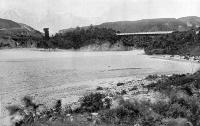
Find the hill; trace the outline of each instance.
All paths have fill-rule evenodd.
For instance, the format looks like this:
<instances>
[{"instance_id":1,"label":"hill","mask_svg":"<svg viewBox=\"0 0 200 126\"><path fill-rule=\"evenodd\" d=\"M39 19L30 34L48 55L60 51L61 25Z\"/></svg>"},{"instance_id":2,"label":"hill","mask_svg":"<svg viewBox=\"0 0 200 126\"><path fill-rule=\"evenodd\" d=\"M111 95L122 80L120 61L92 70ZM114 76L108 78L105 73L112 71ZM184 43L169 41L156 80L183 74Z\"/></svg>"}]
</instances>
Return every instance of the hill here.
<instances>
[{"instance_id":1,"label":"hill","mask_svg":"<svg viewBox=\"0 0 200 126\"><path fill-rule=\"evenodd\" d=\"M100 24L99 27L102 27L111 28L118 31L123 32L144 32L161 31L185 31L191 28L192 27L199 27L200 25L200 19L199 17L191 16L189 17L183 17L178 19L174 18L169 18L151 19L146 19L135 21L127 21L111 22Z\"/></svg>"},{"instance_id":2,"label":"hill","mask_svg":"<svg viewBox=\"0 0 200 126\"><path fill-rule=\"evenodd\" d=\"M187 26L191 27L192 26L196 27L200 27L200 17L194 16L187 16L189 17L184 17L177 19L185 23L186 25L187 23Z\"/></svg>"},{"instance_id":3,"label":"hill","mask_svg":"<svg viewBox=\"0 0 200 126\"><path fill-rule=\"evenodd\" d=\"M22 45L25 47L27 47L27 41L30 40L36 40L42 38L42 33L25 24L19 23L9 20L0 18L0 47L14 47L18 44L17 43L21 46ZM31 42L30 46L31 45L34 44L35 46L35 42Z\"/></svg>"},{"instance_id":4,"label":"hill","mask_svg":"<svg viewBox=\"0 0 200 126\"><path fill-rule=\"evenodd\" d=\"M185 31L191 29L191 27L199 27L200 25L200 17L192 16L188 16L190 17L184 17L176 19L177 18L164 18L150 19L146 19L135 21L124 21L110 22L106 22L95 26L102 28L109 28L113 29L117 31L124 32L144 32L161 31ZM64 29L59 32L63 33L70 30L68 29ZM71 28L69 29L72 30Z\"/></svg>"},{"instance_id":5,"label":"hill","mask_svg":"<svg viewBox=\"0 0 200 126\"><path fill-rule=\"evenodd\" d=\"M7 35L7 37L11 36L9 37L18 36L29 36L38 37L42 37L42 34L40 32L25 24L18 23L10 20L5 19L1 19L0 17L0 37L6 37Z\"/></svg>"},{"instance_id":6,"label":"hill","mask_svg":"<svg viewBox=\"0 0 200 126\"><path fill-rule=\"evenodd\" d=\"M121 32L144 32L161 31L170 31L179 30L183 30L187 29L187 25L185 23L178 20L174 18L163 18L159 19L146 19L135 21L127 21L111 22L100 24L99 27L102 27L111 28Z\"/></svg>"},{"instance_id":7,"label":"hill","mask_svg":"<svg viewBox=\"0 0 200 126\"><path fill-rule=\"evenodd\" d=\"M21 26L17 23L13 21L9 20L3 19L0 18L0 29L5 29L16 28L20 28Z\"/></svg>"}]
</instances>

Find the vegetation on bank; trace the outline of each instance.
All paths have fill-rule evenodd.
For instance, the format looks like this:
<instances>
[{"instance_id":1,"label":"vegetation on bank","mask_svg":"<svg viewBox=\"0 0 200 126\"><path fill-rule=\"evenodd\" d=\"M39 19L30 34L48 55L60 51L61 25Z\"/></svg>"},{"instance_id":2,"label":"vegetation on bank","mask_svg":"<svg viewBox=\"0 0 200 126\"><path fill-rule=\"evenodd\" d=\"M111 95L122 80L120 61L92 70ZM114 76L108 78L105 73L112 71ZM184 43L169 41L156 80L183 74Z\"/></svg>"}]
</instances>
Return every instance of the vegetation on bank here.
<instances>
[{"instance_id":1,"label":"vegetation on bank","mask_svg":"<svg viewBox=\"0 0 200 126\"><path fill-rule=\"evenodd\" d=\"M186 31L178 31L174 32L171 34L152 36L118 36L116 35L117 31L110 29L94 27L95 26L91 26L87 28L81 28L77 27L77 28L70 31L68 31L64 33L57 34L51 37L48 41L44 40L38 43L38 47L49 48L78 49L82 47L95 44L97 45L101 45L105 43L109 43L110 45L114 45L115 43L119 43L124 46L128 47L143 48L145 51L145 53L150 55L153 54L160 54L181 55L199 55L200 46L199 41L200 43L200 28L193 29Z\"/></svg>"},{"instance_id":2,"label":"vegetation on bank","mask_svg":"<svg viewBox=\"0 0 200 126\"><path fill-rule=\"evenodd\" d=\"M137 126L182 126L200 126L200 85L199 87L200 79L200 72L197 72L193 74L186 74L167 76L162 76L160 77L156 75L148 76L147 79L157 79L157 81L147 85L143 85L143 87L148 89L149 92L159 92L165 96L167 100L153 102L146 100L141 101L128 99L124 99L122 94L112 95L101 92L103 90L96 89L99 91L92 93L88 94L79 99L79 104L75 107L68 105L64 108L61 101L62 100L58 100L53 108L47 109L41 109L41 107L46 105L39 104L33 103L30 97L26 97L22 100L24 104L21 106L9 106L8 109L10 111L10 115L20 114L21 118L16 122L16 126L71 126L89 126L93 125L100 126L128 126L132 125ZM115 104L116 99L118 99L117 106L113 104Z\"/></svg>"},{"instance_id":3,"label":"vegetation on bank","mask_svg":"<svg viewBox=\"0 0 200 126\"><path fill-rule=\"evenodd\" d=\"M4 41L7 39L3 37L0 43L0 47L6 47L10 45L12 47L18 46L19 47L29 47L33 46L41 48L49 48L56 49L54 48L69 49L79 49L83 47L91 45L95 45L100 46L106 43L111 47L117 43L123 47L128 47L143 48L146 54L163 54L191 56L200 56L200 43L199 45L200 39L200 28L194 28L190 30L186 31L176 31L171 34L152 36L117 36L116 33L118 32L112 29L102 28L97 27L90 25L92 26L82 28L78 27L75 29L67 31L63 33L58 33L48 38L43 37L31 37L20 35L15 36L9 41Z\"/></svg>"},{"instance_id":4,"label":"vegetation on bank","mask_svg":"<svg viewBox=\"0 0 200 126\"><path fill-rule=\"evenodd\" d=\"M100 46L106 43L111 46L117 43L120 45L127 47L143 48L146 54L159 54L182 55L191 55L189 56L195 55L200 56L200 46L199 41L200 43L200 28L194 28L190 30L186 31L176 31L171 34L164 35L150 36L117 36L116 33L118 32L112 29L96 27L91 25L92 26L82 28L78 27L75 29L67 31L63 33L58 33L48 38L43 37L39 36L41 37L26 36L18 34L14 36L9 39L5 37L1 37L0 42L0 47L30 47L34 46L40 48L49 48L56 49L54 48L69 49L79 49L86 46L92 45L96 45Z\"/></svg>"},{"instance_id":5,"label":"vegetation on bank","mask_svg":"<svg viewBox=\"0 0 200 126\"><path fill-rule=\"evenodd\" d=\"M192 51L200 46L199 41L200 43L200 32L199 34L200 29L199 28L197 32L197 30L193 30L178 32L178 31L168 35L163 35L156 37L152 40L149 45L145 47L145 50L146 54L163 54L180 55L200 55ZM199 49L198 51L200 51Z\"/></svg>"},{"instance_id":6,"label":"vegetation on bank","mask_svg":"<svg viewBox=\"0 0 200 126\"><path fill-rule=\"evenodd\" d=\"M180 55L199 55L199 49L200 43L199 45L200 39L200 28L196 28L198 29L193 29L186 31L176 31L171 34L153 36L137 36L131 37L133 36L127 37L122 37L121 40L127 46L133 46L137 48L144 48L146 54L150 54L148 55L155 54L161 54Z\"/></svg>"},{"instance_id":7,"label":"vegetation on bank","mask_svg":"<svg viewBox=\"0 0 200 126\"><path fill-rule=\"evenodd\" d=\"M100 45L106 42L108 42L112 44L116 42L117 40L116 31L112 30L113 29L99 28L91 26L85 29L77 27L77 28L71 31L66 32L62 34L60 32L60 34L58 33L53 36L47 41L44 40L38 44L38 47L50 48L54 48L71 49L78 49L81 47L88 46L86 45L96 44Z\"/></svg>"}]
</instances>

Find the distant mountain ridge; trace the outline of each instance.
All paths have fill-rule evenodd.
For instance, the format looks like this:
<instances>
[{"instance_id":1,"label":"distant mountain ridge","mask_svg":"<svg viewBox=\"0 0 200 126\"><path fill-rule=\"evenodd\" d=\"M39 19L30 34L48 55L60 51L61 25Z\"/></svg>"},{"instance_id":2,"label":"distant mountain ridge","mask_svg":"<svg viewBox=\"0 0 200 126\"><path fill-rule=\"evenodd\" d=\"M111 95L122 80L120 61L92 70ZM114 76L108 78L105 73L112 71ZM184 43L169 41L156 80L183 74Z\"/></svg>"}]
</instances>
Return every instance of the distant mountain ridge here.
<instances>
[{"instance_id":1,"label":"distant mountain ridge","mask_svg":"<svg viewBox=\"0 0 200 126\"><path fill-rule=\"evenodd\" d=\"M184 17L176 19L177 18L165 18L149 19L145 19L134 21L124 21L110 22L106 22L99 25L94 25L101 28L111 28L117 31L124 32L145 32L162 31L184 31L189 29L193 27L199 27L200 25L200 17L192 16L187 16L189 17ZM65 29L58 31L61 33L67 32L68 31L73 29L71 28L69 29Z\"/></svg>"}]
</instances>

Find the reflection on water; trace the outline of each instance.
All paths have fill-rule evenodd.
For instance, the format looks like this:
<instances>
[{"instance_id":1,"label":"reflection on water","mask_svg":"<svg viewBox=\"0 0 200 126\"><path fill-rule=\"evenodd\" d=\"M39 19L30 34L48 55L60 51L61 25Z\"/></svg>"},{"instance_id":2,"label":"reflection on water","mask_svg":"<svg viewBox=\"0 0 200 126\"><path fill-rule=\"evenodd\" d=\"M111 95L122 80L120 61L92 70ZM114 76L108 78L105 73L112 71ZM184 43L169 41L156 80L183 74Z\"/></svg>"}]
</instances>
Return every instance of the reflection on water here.
<instances>
[{"instance_id":1,"label":"reflection on water","mask_svg":"<svg viewBox=\"0 0 200 126\"><path fill-rule=\"evenodd\" d=\"M33 93L38 90L47 88L52 87L64 85L69 87L75 85L79 82L79 84L84 81L94 80L98 79L109 78L124 77L138 75L145 75L151 73L165 73L169 74L174 73L188 73L193 72L199 68L199 65L194 63L173 61L152 58L141 54L141 51L137 51L121 52L72 52L68 51L54 52L47 52L24 50L0 50L0 90L1 102L4 102L15 97L20 93L24 95Z\"/></svg>"}]
</instances>

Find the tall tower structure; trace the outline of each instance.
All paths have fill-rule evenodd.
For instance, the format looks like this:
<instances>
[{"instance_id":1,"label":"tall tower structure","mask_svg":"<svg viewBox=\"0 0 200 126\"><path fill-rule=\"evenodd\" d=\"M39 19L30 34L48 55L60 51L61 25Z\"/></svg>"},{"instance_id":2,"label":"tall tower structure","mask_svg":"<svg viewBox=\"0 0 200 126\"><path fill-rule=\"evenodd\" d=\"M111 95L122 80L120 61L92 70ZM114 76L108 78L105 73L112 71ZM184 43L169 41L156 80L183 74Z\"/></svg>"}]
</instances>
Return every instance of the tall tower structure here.
<instances>
[{"instance_id":1,"label":"tall tower structure","mask_svg":"<svg viewBox=\"0 0 200 126\"><path fill-rule=\"evenodd\" d=\"M49 28L43 28L43 30L45 34L45 40L49 40L50 36L49 38Z\"/></svg>"}]
</instances>

